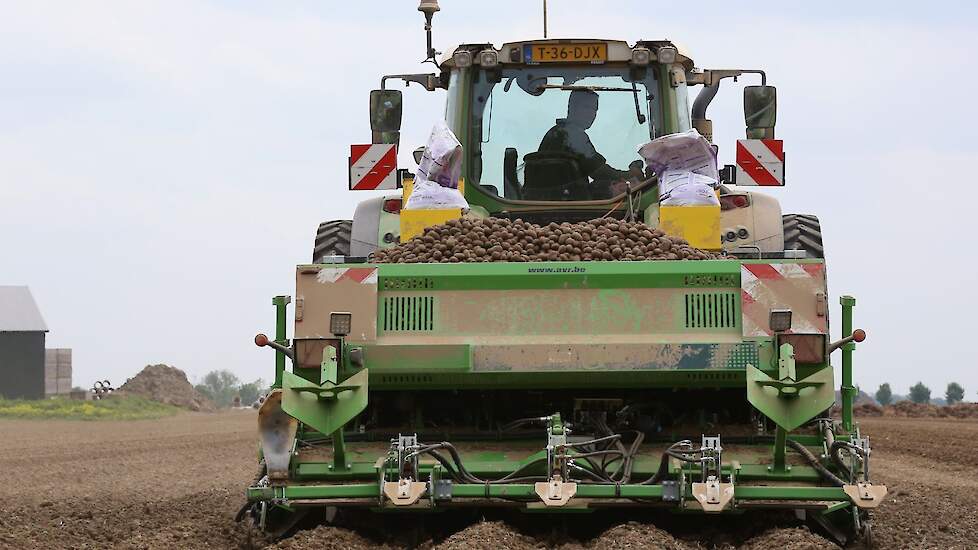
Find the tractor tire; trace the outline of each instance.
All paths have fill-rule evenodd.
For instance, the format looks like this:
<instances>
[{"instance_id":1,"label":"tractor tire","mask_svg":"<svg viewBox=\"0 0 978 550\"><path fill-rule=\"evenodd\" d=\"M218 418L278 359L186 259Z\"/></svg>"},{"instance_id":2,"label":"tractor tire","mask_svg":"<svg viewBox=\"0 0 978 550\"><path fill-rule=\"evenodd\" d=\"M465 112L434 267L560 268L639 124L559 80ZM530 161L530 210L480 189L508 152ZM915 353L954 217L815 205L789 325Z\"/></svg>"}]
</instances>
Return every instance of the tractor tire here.
<instances>
[{"instance_id":1,"label":"tractor tire","mask_svg":"<svg viewBox=\"0 0 978 550\"><path fill-rule=\"evenodd\" d=\"M334 220L324 222L319 225L316 236L313 253L313 263L322 263L324 258L328 256L349 256L351 244L352 221L348 220Z\"/></svg>"},{"instance_id":2,"label":"tractor tire","mask_svg":"<svg viewBox=\"0 0 978 550\"><path fill-rule=\"evenodd\" d=\"M824 258L824 249L819 221L816 216L804 214L787 214L782 216L783 220L784 244L784 250L805 250L807 258Z\"/></svg>"}]
</instances>

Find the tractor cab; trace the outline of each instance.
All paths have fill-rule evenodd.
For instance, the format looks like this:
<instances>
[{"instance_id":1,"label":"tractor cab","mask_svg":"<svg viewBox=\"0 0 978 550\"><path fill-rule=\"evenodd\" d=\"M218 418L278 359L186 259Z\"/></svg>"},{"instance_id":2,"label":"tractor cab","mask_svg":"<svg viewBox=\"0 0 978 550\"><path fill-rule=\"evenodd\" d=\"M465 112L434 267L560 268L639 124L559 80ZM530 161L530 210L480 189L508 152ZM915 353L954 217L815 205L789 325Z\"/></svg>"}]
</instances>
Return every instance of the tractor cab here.
<instances>
[{"instance_id":1,"label":"tractor cab","mask_svg":"<svg viewBox=\"0 0 978 550\"><path fill-rule=\"evenodd\" d=\"M736 188L732 185L784 185L782 142L774 139L776 93L761 70L698 70L688 52L670 40L626 41L603 39L550 39L510 42L497 46L485 43L463 44L436 59L438 53L431 45L431 13L422 9L427 19L429 61L439 69L434 73L385 75L370 96L370 120L373 146L386 146L389 160L400 143L403 95L390 81L420 84L428 92L446 91L445 121L462 145L464 160L460 187L470 208L468 215L519 218L539 224L582 221L604 216L635 219L667 230L670 222L660 217L657 175L639 156L638 147L660 137L694 130L712 142L712 123L705 114L723 79L759 75L761 84L744 88L746 139L737 142L737 164L720 168L719 212L683 224L704 225L691 231L706 236L697 246L759 255L782 252L785 248L783 220L779 201L768 195ZM361 257L411 238L400 210L412 186L408 169L397 169L398 177L385 179L387 186L356 186L353 181L373 168L354 165L355 153L351 154L351 189L405 189L400 193L361 202L353 221L349 255ZM427 217L413 226L419 228L449 219L454 213ZM689 232L674 232L693 242ZM701 88L693 101L689 89ZM318 233L337 230L331 225ZM384 158L382 149L373 158Z\"/></svg>"},{"instance_id":2,"label":"tractor cab","mask_svg":"<svg viewBox=\"0 0 978 550\"><path fill-rule=\"evenodd\" d=\"M677 60L676 47L664 44L640 43L633 48L621 41L601 40L551 40L508 43L498 49L483 45L461 45L442 66L449 78L449 122L462 142L466 153L467 199L493 213L523 203L609 203L624 193L626 181L643 179L645 169L637 153L638 146L659 136L691 128L687 109L680 120L671 107L679 96L684 106L688 104L685 85L671 87L667 65L657 62L659 51L670 60Z\"/></svg>"}]
</instances>

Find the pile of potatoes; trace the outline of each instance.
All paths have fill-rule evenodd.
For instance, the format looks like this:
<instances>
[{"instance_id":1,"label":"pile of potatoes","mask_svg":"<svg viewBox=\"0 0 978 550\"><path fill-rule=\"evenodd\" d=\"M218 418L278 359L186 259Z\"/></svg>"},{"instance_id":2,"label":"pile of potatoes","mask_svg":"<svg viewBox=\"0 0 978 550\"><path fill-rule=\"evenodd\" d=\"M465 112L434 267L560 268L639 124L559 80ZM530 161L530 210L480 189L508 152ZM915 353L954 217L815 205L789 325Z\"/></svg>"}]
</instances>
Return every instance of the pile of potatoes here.
<instances>
[{"instance_id":1,"label":"pile of potatoes","mask_svg":"<svg viewBox=\"0 0 978 550\"><path fill-rule=\"evenodd\" d=\"M505 262L634 260L700 260L721 258L717 254L691 247L685 240L667 235L640 222L629 222L612 219L597 219L580 223L551 223L543 227L519 219L491 218L485 219L463 218L428 228L421 234L392 248L379 250L373 254L373 261L379 263L420 263Z\"/></svg>"}]
</instances>

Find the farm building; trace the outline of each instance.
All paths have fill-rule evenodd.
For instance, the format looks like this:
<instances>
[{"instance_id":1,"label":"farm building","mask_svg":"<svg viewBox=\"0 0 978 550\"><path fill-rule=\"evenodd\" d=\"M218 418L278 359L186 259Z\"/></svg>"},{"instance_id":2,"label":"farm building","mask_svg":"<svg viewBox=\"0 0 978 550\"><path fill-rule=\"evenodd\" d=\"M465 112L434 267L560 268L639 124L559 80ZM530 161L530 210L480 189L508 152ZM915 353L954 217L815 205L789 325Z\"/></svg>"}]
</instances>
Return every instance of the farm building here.
<instances>
[{"instance_id":1,"label":"farm building","mask_svg":"<svg viewBox=\"0 0 978 550\"><path fill-rule=\"evenodd\" d=\"M0 286L0 397L34 399L43 398L45 394L45 340L48 329L27 286Z\"/></svg>"}]
</instances>

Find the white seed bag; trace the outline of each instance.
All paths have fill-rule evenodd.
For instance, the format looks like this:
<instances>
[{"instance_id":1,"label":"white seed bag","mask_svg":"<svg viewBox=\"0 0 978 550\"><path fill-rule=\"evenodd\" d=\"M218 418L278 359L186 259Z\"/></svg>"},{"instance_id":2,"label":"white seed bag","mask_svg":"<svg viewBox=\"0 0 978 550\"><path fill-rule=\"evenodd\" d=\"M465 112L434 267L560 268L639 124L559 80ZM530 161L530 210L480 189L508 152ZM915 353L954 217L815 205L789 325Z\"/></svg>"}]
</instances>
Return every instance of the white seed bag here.
<instances>
[{"instance_id":1,"label":"white seed bag","mask_svg":"<svg viewBox=\"0 0 978 550\"><path fill-rule=\"evenodd\" d=\"M684 132L662 136L640 147L639 152L648 166L659 175L659 192L662 205L677 206L700 205L719 205L715 192L719 181L716 157L713 149L709 142L694 129Z\"/></svg>"},{"instance_id":2,"label":"white seed bag","mask_svg":"<svg viewBox=\"0 0 978 550\"><path fill-rule=\"evenodd\" d=\"M467 209L469 205L458 188L463 159L461 145L457 138L445 122L440 120L434 126L418 168L418 172L413 185L413 189L404 208L409 209L447 209L458 208Z\"/></svg>"}]
</instances>

